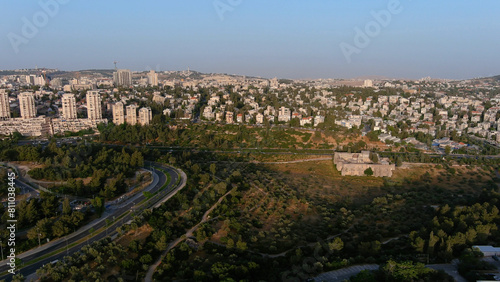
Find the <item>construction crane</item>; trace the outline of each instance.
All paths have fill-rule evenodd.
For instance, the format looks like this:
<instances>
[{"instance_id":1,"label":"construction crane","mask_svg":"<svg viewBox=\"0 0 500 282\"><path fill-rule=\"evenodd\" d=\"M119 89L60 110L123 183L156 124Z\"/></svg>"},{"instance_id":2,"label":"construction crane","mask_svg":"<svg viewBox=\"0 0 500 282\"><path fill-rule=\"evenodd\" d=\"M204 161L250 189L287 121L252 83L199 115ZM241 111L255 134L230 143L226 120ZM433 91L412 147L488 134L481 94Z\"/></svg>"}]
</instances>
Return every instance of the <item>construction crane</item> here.
<instances>
[{"instance_id":1,"label":"construction crane","mask_svg":"<svg viewBox=\"0 0 500 282\"><path fill-rule=\"evenodd\" d=\"M115 61L114 62L115 70L117 70L117 63L119 62Z\"/></svg>"},{"instance_id":2,"label":"construction crane","mask_svg":"<svg viewBox=\"0 0 500 282\"><path fill-rule=\"evenodd\" d=\"M40 73L40 74L43 78L45 83L45 86L49 87L50 86L50 82L47 76L47 72L46 69L43 69Z\"/></svg>"}]
</instances>

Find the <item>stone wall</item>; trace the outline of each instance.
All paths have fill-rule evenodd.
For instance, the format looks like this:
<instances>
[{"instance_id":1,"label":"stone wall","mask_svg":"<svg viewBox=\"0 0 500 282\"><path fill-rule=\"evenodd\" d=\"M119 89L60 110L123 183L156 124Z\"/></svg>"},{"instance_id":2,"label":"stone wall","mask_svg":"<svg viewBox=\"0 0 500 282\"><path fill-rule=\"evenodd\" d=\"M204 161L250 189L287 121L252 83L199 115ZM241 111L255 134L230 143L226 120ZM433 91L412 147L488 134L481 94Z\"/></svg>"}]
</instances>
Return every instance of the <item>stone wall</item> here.
<instances>
[{"instance_id":1,"label":"stone wall","mask_svg":"<svg viewBox=\"0 0 500 282\"><path fill-rule=\"evenodd\" d=\"M372 163L369 159L369 152L364 152L360 154L344 153L335 153L334 159L334 163L339 171L340 171L342 176L365 176L365 169L371 168L374 173L373 176L378 177L392 177L392 174L395 169L395 164L388 164Z\"/></svg>"},{"instance_id":2,"label":"stone wall","mask_svg":"<svg viewBox=\"0 0 500 282\"><path fill-rule=\"evenodd\" d=\"M393 170L395 170L395 165L373 164L346 164L344 163L341 167L337 166L342 176L365 176L365 169L371 168L373 172L373 176L378 177L392 177Z\"/></svg>"}]
</instances>

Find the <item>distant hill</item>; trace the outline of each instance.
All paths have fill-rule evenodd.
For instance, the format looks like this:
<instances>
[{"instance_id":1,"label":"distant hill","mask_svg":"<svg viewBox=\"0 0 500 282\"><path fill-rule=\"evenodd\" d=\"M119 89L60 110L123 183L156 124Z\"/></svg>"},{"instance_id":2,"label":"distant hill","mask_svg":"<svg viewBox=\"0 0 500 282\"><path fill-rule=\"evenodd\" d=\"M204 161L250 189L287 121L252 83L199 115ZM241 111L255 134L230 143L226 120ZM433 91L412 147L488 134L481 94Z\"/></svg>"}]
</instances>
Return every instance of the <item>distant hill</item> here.
<instances>
[{"instance_id":1,"label":"distant hill","mask_svg":"<svg viewBox=\"0 0 500 282\"><path fill-rule=\"evenodd\" d=\"M193 70L185 70L181 71L157 71L161 79L174 80L198 80L208 76L227 76L237 78L245 77L247 79L271 79L268 78L244 75L221 73L204 73ZM112 78L115 71L115 69L88 69L86 70L69 71L55 70L48 70L47 75L51 78L71 78L90 77L101 76L109 78ZM44 69L11 70L0 70L0 76L5 75L40 75ZM368 75L352 78L348 78L344 79L336 78L342 80L352 80L356 81L371 80L379 81L382 80L411 80L413 79L397 78L390 78L385 76L375 75ZM478 83L500 83L500 75L495 75L497 76L467 79ZM132 71L134 78L145 77L149 71ZM280 83L288 84L293 82L293 80L283 78L279 78ZM318 80L314 78L304 79L302 80Z\"/></svg>"},{"instance_id":2,"label":"distant hill","mask_svg":"<svg viewBox=\"0 0 500 282\"><path fill-rule=\"evenodd\" d=\"M354 78L352 79L359 80L389 80L394 79L384 76L374 75L370 75L368 76L362 76Z\"/></svg>"},{"instance_id":3,"label":"distant hill","mask_svg":"<svg viewBox=\"0 0 500 282\"><path fill-rule=\"evenodd\" d=\"M87 77L85 76L91 77L97 75L112 78L114 70L112 69L93 69L89 70L69 71L59 71L51 74L50 76L53 78L61 77L66 78L72 78Z\"/></svg>"},{"instance_id":4,"label":"distant hill","mask_svg":"<svg viewBox=\"0 0 500 282\"><path fill-rule=\"evenodd\" d=\"M473 79L473 81L481 83L486 83L484 82L493 83L500 83L500 75L498 75L496 76L480 78Z\"/></svg>"}]
</instances>

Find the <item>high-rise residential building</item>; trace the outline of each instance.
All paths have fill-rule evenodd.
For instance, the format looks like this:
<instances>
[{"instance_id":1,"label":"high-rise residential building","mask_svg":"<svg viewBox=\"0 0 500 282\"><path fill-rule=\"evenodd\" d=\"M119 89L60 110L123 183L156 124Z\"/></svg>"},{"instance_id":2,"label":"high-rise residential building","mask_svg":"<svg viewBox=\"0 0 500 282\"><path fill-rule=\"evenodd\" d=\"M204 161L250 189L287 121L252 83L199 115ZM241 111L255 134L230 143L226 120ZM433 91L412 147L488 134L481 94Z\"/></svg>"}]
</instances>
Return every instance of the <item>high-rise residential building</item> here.
<instances>
[{"instance_id":1,"label":"high-rise residential building","mask_svg":"<svg viewBox=\"0 0 500 282\"><path fill-rule=\"evenodd\" d=\"M68 94L63 94L61 101L62 101L62 118L65 119L76 119L77 117L77 111L75 95L67 93Z\"/></svg>"},{"instance_id":2,"label":"high-rise residential building","mask_svg":"<svg viewBox=\"0 0 500 282\"><path fill-rule=\"evenodd\" d=\"M114 104L112 109L113 115L113 122L115 125L119 125L125 123L124 105L123 104L122 102L118 102Z\"/></svg>"},{"instance_id":3,"label":"high-rise residential building","mask_svg":"<svg viewBox=\"0 0 500 282\"><path fill-rule=\"evenodd\" d=\"M0 89L0 118L3 119L7 119L11 117L10 111L9 96L5 89Z\"/></svg>"},{"instance_id":4,"label":"high-rise residential building","mask_svg":"<svg viewBox=\"0 0 500 282\"><path fill-rule=\"evenodd\" d=\"M92 90L87 92L86 101L87 99L87 107L88 119L91 120L97 120L102 119L101 96L100 98L100 96L99 91Z\"/></svg>"},{"instance_id":5,"label":"high-rise residential building","mask_svg":"<svg viewBox=\"0 0 500 282\"><path fill-rule=\"evenodd\" d=\"M137 122L137 106L133 104L126 107L126 122L131 125L135 125Z\"/></svg>"},{"instance_id":6,"label":"high-rise residential building","mask_svg":"<svg viewBox=\"0 0 500 282\"><path fill-rule=\"evenodd\" d=\"M30 85L35 85L35 81L36 77L35 75L27 75L25 78L26 83Z\"/></svg>"},{"instance_id":7,"label":"high-rise residential building","mask_svg":"<svg viewBox=\"0 0 500 282\"><path fill-rule=\"evenodd\" d=\"M270 80L270 87L273 88L279 88L279 82L277 78L274 78Z\"/></svg>"},{"instance_id":8,"label":"high-rise residential building","mask_svg":"<svg viewBox=\"0 0 500 282\"><path fill-rule=\"evenodd\" d=\"M153 70L151 70L148 75L148 84L152 86L158 86L158 74Z\"/></svg>"},{"instance_id":9,"label":"high-rise residential building","mask_svg":"<svg viewBox=\"0 0 500 282\"><path fill-rule=\"evenodd\" d=\"M34 94L30 92L24 92L18 95L21 117L25 119L34 118L36 117L37 113L35 105L35 101Z\"/></svg>"},{"instance_id":10,"label":"high-rise residential building","mask_svg":"<svg viewBox=\"0 0 500 282\"><path fill-rule=\"evenodd\" d=\"M123 86L127 87L132 85L132 75L130 70L126 69L120 69L113 73L113 77L114 83L116 86Z\"/></svg>"},{"instance_id":11,"label":"high-rise residential building","mask_svg":"<svg viewBox=\"0 0 500 282\"><path fill-rule=\"evenodd\" d=\"M152 119L152 113L151 108L147 107L149 108L141 108L139 111L139 123L142 125L148 125Z\"/></svg>"},{"instance_id":12,"label":"high-rise residential building","mask_svg":"<svg viewBox=\"0 0 500 282\"><path fill-rule=\"evenodd\" d=\"M35 85L42 86L46 84L46 80L45 79L43 76L29 75L25 77L25 79L26 83L30 85Z\"/></svg>"}]
</instances>

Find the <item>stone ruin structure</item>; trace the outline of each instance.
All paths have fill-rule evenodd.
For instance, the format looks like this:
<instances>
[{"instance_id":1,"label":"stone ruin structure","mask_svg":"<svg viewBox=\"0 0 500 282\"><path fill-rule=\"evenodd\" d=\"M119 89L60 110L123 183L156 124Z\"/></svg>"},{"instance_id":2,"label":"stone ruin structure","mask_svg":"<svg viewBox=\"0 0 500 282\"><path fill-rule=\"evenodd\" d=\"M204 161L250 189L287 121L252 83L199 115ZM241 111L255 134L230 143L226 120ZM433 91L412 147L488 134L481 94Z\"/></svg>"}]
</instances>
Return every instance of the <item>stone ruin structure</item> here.
<instances>
[{"instance_id":1,"label":"stone ruin structure","mask_svg":"<svg viewBox=\"0 0 500 282\"><path fill-rule=\"evenodd\" d=\"M334 158L334 162L339 172L340 170L342 176L365 176L365 170L371 168L373 172L373 176L378 177L392 177L393 172L395 169L395 165L389 163L389 158L379 159L379 163L374 163L370 158L370 151L363 151L360 153L345 153L335 152Z\"/></svg>"}]
</instances>

